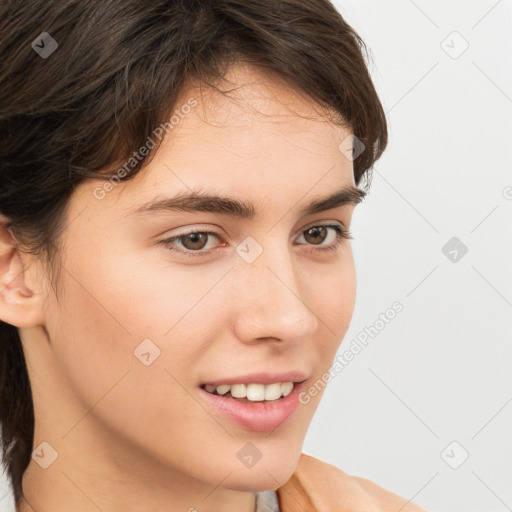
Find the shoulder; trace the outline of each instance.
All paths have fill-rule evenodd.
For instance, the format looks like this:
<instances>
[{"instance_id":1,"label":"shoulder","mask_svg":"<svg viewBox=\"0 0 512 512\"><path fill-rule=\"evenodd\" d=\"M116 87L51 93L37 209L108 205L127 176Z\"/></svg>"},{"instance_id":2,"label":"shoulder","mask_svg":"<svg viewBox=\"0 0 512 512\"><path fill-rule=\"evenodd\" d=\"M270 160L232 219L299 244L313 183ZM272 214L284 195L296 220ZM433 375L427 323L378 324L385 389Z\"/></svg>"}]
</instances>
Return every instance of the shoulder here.
<instances>
[{"instance_id":1,"label":"shoulder","mask_svg":"<svg viewBox=\"0 0 512 512\"><path fill-rule=\"evenodd\" d=\"M374 512L395 512L399 510L403 512L426 512L426 511L405 498L383 488L377 484L365 478L349 475L337 467L308 455L301 453L296 469L288 481L276 490L278 496L281 512L291 512L307 510L311 512L366 512L370 510Z\"/></svg>"}]
</instances>

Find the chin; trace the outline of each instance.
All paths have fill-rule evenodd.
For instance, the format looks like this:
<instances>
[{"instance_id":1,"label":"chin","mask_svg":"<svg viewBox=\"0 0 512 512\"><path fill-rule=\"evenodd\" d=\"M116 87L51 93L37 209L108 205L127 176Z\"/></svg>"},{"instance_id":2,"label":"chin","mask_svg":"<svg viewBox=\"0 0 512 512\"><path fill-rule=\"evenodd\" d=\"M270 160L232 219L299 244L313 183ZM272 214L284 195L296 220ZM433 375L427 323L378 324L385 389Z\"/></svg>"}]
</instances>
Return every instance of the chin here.
<instances>
[{"instance_id":1,"label":"chin","mask_svg":"<svg viewBox=\"0 0 512 512\"><path fill-rule=\"evenodd\" d=\"M260 459L254 466L246 469L238 469L231 474L230 477L223 482L223 487L240 491L252 492L274 490L284 484L292 475L297 465L299 455L294 457L288 456L284 458L277 455L268 459L264 458Z\"/></svg>"}]
</instances>

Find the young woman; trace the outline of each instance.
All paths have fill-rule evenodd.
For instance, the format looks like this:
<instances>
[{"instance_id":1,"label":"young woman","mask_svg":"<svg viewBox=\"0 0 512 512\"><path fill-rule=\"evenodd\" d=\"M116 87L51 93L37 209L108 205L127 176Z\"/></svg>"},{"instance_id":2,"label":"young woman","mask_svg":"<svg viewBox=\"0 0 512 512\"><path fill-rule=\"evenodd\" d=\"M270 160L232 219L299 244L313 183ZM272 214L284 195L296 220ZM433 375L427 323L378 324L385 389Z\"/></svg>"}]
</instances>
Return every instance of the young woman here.
<instances>
[{"instance_id":1,"label":"young woman","mask_svg":"<svg viewBox=\"0 0 512 512\"><path fill-rule=\"evenodd\" d=\"M364 60L364 43L327 0L5 0L0 3L0 127L2 138L0 149L0 410L4 464L11 480L17 512L103 512L420 511L419 507L383 488L302 453L303 439L323 393L317 384L325 377L348 327L354 307L356 280L349 233L352 211L365 194L360 187L387 144L386 120Z\"/></svg>"}]
</instances>

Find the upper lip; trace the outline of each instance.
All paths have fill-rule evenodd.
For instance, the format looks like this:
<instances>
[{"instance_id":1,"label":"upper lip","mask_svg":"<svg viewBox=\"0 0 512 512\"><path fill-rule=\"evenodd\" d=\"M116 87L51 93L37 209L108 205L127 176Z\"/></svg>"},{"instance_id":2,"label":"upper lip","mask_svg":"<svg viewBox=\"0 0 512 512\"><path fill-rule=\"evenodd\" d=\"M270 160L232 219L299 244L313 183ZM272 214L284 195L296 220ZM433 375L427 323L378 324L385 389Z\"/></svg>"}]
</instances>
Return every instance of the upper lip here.
<instances>
[{"instance_id":1,"label":"upper lip","mask_svg":"<svg viewBox=\"0 0 512 512\"><path fill-rule=\"evenodd\" d=\"M232 377L226 377L207 381L200 385L204 386L206 384L218 386L222 384L246 384L253 383L270 384L280 382L301 382L307 379L306 374L300 371L294 370L278 373L261 372Z\"/></svg>"}]
</instances>

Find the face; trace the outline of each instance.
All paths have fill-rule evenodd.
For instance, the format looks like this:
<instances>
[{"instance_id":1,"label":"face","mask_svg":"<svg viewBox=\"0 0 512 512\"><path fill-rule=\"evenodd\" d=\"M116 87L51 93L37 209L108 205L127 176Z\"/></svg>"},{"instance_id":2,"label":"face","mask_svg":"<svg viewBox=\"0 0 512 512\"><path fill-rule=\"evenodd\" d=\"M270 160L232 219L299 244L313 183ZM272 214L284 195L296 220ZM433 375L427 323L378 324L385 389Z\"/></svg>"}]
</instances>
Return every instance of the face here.
<instances>
[{"instance_id":1,"label":"face","mask_svg":"<svg viewBox=\"0 0 512 512\"><path fill-rule=\"evenodd\" d=\"M148 489L178 481L186 486L251 491L277 488L290 477L296 466L307 430L323 392L299 401L299 391L305 392L328 371L353 314L356 280L350 240L343 236L349 228L356 201L346 192L354 186L352 162L337 148L351 133L325 119L311 102L274 77L241 66L232 68L227 78L240 87L228 96L210 90L189 88L178 102L176 115L152 161L131 180L105 187L102 180L86 180L75 190L66 213L66 229L62 236L62 265L57 298L50 287L44 305L45 331L21 330L33 388L36 417L35 446L46 440L60 454L54 467L74 467L77 478L86 486L79 468L94 467L96 475L124 474L125 481L142 482ZM286 398L260 401L266 390L268 398L279 387L245 386L256 401L215 396L204 389L205 385L241 383L266 384L300 381ZM146 205L194 192L231 199L229 203L184 200L159 208ZM309 205L343 190L348 199L304 213ZM236 200L248 208L232 208ZM31 461L31 471L40 471Z\"/></svg>"}]
</instances>

